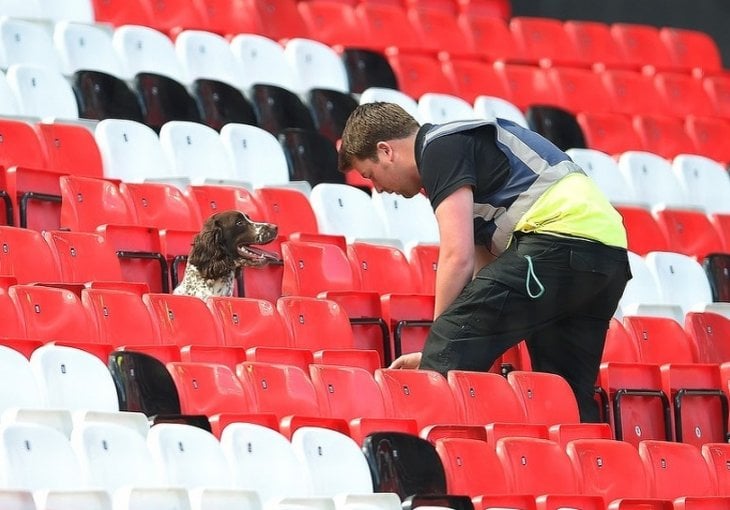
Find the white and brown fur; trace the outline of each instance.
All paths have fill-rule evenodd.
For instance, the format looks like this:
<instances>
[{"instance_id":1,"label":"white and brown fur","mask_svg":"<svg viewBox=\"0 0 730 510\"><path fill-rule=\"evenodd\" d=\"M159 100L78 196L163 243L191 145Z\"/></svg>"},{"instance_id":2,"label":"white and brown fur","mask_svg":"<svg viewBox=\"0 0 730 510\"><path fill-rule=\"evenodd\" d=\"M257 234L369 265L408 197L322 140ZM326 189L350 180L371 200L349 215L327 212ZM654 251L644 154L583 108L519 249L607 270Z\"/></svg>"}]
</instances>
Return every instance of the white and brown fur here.
<instances>
[{"instance_id":1,"label":"white and brown fur","mask_svg":"<svg viewBox=\"0 0 730 510\"><path fill-rule=\"evenodd\" d=\"M188 259L183 279L173 292L177 295L189 295L204 299L211 296L233 296L235 272L237 268L247 266L258 266L268 263L271 259L258 250L253 250L248 247L253 244L265 244L274 240L278 234L276 225L252 221L246 214L233 210L214 214L207 219L202 229L195 237Z\"/></svg>"}]
</instances>

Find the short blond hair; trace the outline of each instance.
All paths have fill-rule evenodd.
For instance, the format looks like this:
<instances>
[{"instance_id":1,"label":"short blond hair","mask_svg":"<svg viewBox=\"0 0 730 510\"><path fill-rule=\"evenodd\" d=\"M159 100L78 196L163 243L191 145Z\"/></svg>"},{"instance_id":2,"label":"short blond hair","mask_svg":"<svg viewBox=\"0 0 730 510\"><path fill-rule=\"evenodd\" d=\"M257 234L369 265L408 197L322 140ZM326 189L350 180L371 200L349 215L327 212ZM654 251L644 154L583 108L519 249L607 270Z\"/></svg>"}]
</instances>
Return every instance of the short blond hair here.
<instances>
[{"instance_id":1,"label":"short blond hair","mask_svg":"<svg viewBox=\"0 0 730 510\"><path fill-rule=\"evenodd\" d=\"M400 106L393 103L375 102L360 105L352 112L347 121L342 136L338 156L338 167L341 172L345 172L351 169L355 159L363 160L368 159L377 160L377 142L383 141L408 138L420 128L418 122Z\"/></svg>"}]
</instances>

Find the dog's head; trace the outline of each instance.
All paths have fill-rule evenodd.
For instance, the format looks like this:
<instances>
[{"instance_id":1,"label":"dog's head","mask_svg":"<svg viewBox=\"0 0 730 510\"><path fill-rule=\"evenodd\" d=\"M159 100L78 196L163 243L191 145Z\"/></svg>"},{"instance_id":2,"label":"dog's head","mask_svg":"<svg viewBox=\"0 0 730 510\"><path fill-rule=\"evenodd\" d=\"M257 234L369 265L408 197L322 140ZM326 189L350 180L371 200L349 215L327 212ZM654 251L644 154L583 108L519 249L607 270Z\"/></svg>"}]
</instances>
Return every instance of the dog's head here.
<instances>
[{"instance_id":1,"label":"dog's head","mask_svg":"<svg viewBox=\"0 0 730 510\"><path fill-rule=\"evenodd\" d=\"M214 214L206 220L202 229L194 239L189 262L197 267L203 277L207 279L219 278L228 274L239 266L252 266L264 264L270 260L266 253L250 246L254 244L267 244L276 238L278 230L276 225L252 221L246 214L233 210Z\"/></svg>"}]
</instances>

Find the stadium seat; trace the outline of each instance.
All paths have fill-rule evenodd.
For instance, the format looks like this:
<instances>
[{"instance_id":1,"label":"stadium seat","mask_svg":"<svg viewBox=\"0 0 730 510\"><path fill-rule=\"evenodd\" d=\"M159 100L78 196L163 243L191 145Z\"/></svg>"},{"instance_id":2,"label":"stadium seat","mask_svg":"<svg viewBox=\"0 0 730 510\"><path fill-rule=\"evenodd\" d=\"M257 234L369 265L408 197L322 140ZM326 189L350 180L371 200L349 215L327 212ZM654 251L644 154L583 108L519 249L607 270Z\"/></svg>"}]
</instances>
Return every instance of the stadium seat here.
<instances>
[{"instance_id":1,"label":"stadium seat","mask_svg":"<svg viewBox=\"0 0 730 510\"><path fill-rule=\"evenodd\" d=\"M443 124L447 122L461 120L470 120L476 117L471 105L465 100L457 96L450 94L442 94L430 92L426 92L419 97L418 104L419 118L423 122L438 124Z\"/></svg>"},{"instance_id":2,"label":"stadium seat","mask_svg":"<svg viewBox=\"0 0 730 510\"><path fill-rule=\"evenodd\" d=\"M31 20L13 17L4 12L5 16L0 22L0 67L6 69L15 64L36 64L60 71L61 63L56 53L51 36L47 30L40 24Z\"/></svg>"},{"instance_id":3,"label":"stadium seat","mask_svg":"<svg viewBox=\"0 0 730 510\"><path fill-rule=\"evenodd\" d=\"M567 149L567 153L575 163L577 163L605 194L608 199L614 204L618 204L631 203L636 201L632 198L632 190L629 185L624 176L619 170L616 160L606 153L593 149Z\"/></svg>"},{"instance_id":4,"label":"stadium seat","mask_svg":"<svg viewBox=\"0 0 730 510\"><path fill-rule=\"evenodd\" d=\"M32 64L13 64L8 69L6 73L8 84L16 99L19 113L23 115L40 118L52 117L52 118L73 120L79 117L78 106L71 86L61 73L53 68Z\"/></svg>"},{"instance_id":5,"label":"stadium seat","mask_svg":"<svg viewBox=\"0 0 730 510\"><path fill-rule=\"evenodd\" d=\"M378 215L386 226L385 237L399 239L406 250L417 244L439 244L439 239L438 227L432 207L425 195L418 194L409 199L393 193L379 192L374 190L371 194L371 199Z\"/></svg>"},{"instance_id":6,"label":"stadium seat","mask_svg":"<svg viewBox=\"0 0 730 510\"><path fill-rule=\"evenodd\" d=\"M314 350L327 349L351 349L354 344L351 325L345 311L334 301L310 297L298 296L283 296L277 300L276 307L285 324L289 327L292 333L292 346Z\"/></svg>"},{"instance_id":7,"label":"stadium seat","mask_svg":"<svg viewBox=\"0 0 730 510\"><path fill-rule=\"evenodd\" d=\"M355 6L355 16L366 35L366 47L377 50L382 51L389 47L394 47L404 50L413 50L419 48L420 39L415 29L408 19L405 7L400 4L392 4L367 2ZM399 83L402 91L403 84ZM398 71L394 69L397 77Z\"/></svg>"},{"instance_id":8,"label":"stadium seat","mask_svg":"<svg viewBox=\"0 0 730 510\"><path fill-rule=\"evenodd\" d=\"M177 174L190 180L191 184L215 183L220 184L241 184L221 141L217 133L214 129L199 123L184 121L169 121L161 129L159 135L160 144L170 163L170 167L175 168Z\"/></svg>"},{"instance_id":9,"label":"stadium seat","mask_svg":"<svg viewBox=\"0 0 730 510\"><path fill-rule=\"evenodd\" d=\"M633 338L626 329L623 324L621 319L614 316L610 321L603 352L601 362L626 362L630 363L639 361L639 357L638 346Z\"/></svg>"},{"instance_id":10,"label":"stadium seat","mask_svg":"<svg viewBox=\"0 0 730 510\"><path fill-rule=\"evenodd\" d=\"M260 28L254 33L260 33L274 40L287 39L298 37L302 37L306 38L310 36L306 26L297 9L296 3L292 0L268 0L255 2L252 14L259 17Z\"/></svg>"},{"instance_id":11,"label":"stadium seat","mask_svg":"<svg viewBox=\"0 0 730 510\"><path fill-rule=\"evenodd\" d=\"M85 232L46 231L42 234L59 263L62 281L68 283L86 283L92 281L119 281L123 279L119 260L112 246L106 242L103 236L95 233Z\"/></svg>"},{"instance_id":12,"label":"stadium seat","mask_svg":"<svg viewBox=\"0 0 730 510\"><path fill-rule=\"evenodd\" d=\"M237 123L255 125L257 121L253 107L249 101L237 87L216 80L198 79L192 83L192 94L198 104L204 124L219 132L226 124Z\"/></svg>"},{"instance_id":13,"label":"stadium seat","mask_svg":"<svg viewBox=\"0 0 730 510\"><path fill-rule=\"evenodd\" d=\"M329 243L317 243L297 241L282 242L282 253L284 264L282 280L282 296L306 296L315 297L322 292L330 291L360 291L360 285L359 274L355 273L345 252L336 245Z\"/></svg>"},{"instance_id":14,"label":"stadium seat","mask_svg":"<svg viewBox=\"0 0 730 510\"><path fill-rule=\"evenodd\" d=\"M418 494L446 494L447 485L444 468L434 446L426 440L410 434L399 432L375 432L366 437L363 444L363 451L370 467L373 480L373 487L375 492L394 492L402 499Z\"/></svg>"},{"instance_id":15,"label":"stadium seat","mask_svg":"<svg viewBox=\"0 0 730 510\"><path fill-rule=\"evenodd\" d=\"M175 79L167 76L146 72L141 72L136 74L133 80L133 89L138 96L142 106L144 123L158 133L164 124L172 120L202 122L202 116L194 99L183 84Z\"/></svg>"},{"instance_id":16,"label":"stadium seat","mask_svg":"<svg viewBox=\"0 0 730 510\"><path fill-rule=\"evenodd\" d=\"M498 75L507 86L509 95L505 98L524 112L532 105L550 105L553 101L554 93L551 89L543 69L535 65L520 64L508 62L495 62L495 69Z\"/></svg>"},{"instance_id":17,"label":"stadium seat","mask_svg":"<svg viewBox=\"0 0 730 510\"><path fill-rule=\"evenodd\" d=\"M271 303L262 299L244 298L214 297L206 301L208 307L221 327L223 336L223 344L227 346L247 348L257 346L285 347L291 344L289 327L284 323L275 306Z\"/></svg>"},{"instance_id":18,"label":"stadium seat","mask_svg":"<svg viewBox=\"0 0 730 510\"><path fill-rule=\"evenodd\" d=\"M11 275L21 284L37 282L61 282L60 268L48 244L44 241L40 232L30 229L23 229L16 227L0 226L0 243L2 250L0 254L0 273L7 275Z\"/></svg>"},{"instance_id":19,"label":"stadium seat","mask_svg":"<svg viewBox=\"0 0 730 510\"><path fill-rule=\"evenodd\" d=\"M425 93L437 93L454 95L456 91L452 83L443 72L437 56L406 51L401 47L386 49L386 56L395 74L400 91L417 100Z\"/></svg>"},{"instance_id":20,"label":"stadium seat","mask_svg":"<svg viewBox=\"0 0 730 510\"><path fill-rule=\"evenodd\" d=\"M182 66L185 76L184 81L189 84L201 78L225 83L235 87L241 83L241 77L228 41L220 35L201 30L184 30L175 37L174 43L177 57Z\"/></svg>"},{"instance_id":21,"label":"stadium seat","mask_svg":"<svg viewBox=\"0 0 730 510\"><path fill-rule=\"evenodd\" d=\"M581 61L569 39L561 21L544 17L514 16L509 22L509 28L523 58L528 62L534 64L541 64L547 66L557 66L562 65L571 66L578 65Z\"/></svg>"},{"instance_id":22,"label":"stadium seat","mask_svg":"<svg viewBox=\"0 0 730 510\"><path fill-rule=\"evenodd\" d=\"M349 93L326 89L318 88L308 90L305 101L312 112L318 132L323 135L332 142L336 144L341 137L346 122L349 116L358 104L357 100Z\"/></svg>"},{"instance_id":23,"label":"stadium seat","mask_svg":"<svg viewBox=\"0 0 730 510\"><path fill-rule=\"evenodd\" d=\"M116 387L119 388L119 407L120 411L142 412L148 417L159 415L180 415L180 401L175 384L170 373L166 368L164 362L147 353L128 350L116 350L110 356L108 366Z\"/></svg>"},{"instance_id":24,"label":"stadium seat","mask_svg":"<svg viewBox=\"0 0 730 510\"><path fill-rule=\"evenodd\" d=\"M265 218L261 206L255 198L250 190L242 186L208 185L189 186L185 193L196 202L201 213L201 217L206 219L215 213L228 210L238 210L246 214L254 221L261 221Z\"/></svg>"},{"instance_id":25,"label":"stadium seat","mask_svg":"<svg viewBox=\"0 0 730 510\"><path fill-rule=\"evenodd\" d=\"M286 185L289 181L289 172L286 159L281 146L275 137L266 131L256 126L232 123L222 127L220 137L224 148L233 164L234 174L238 180L250 183L253 188L258 188L268 185Z\"/></svg>"},{"instance_id":26,"label":"stadium seat","mask_svg":"<svg viewBox=\"0 0 730 510\"><path fill-rule=\"evenodd\" d=\"M647 151L669 159L681 154L694 152L694 144L685 131L683 121L674 117L663 115L636 115L633 120L634 129L645 151Z\"/></svg>"},{"instance_id":27,"label":"stadium seat","mask_svg":"<svg viewBox=\"0 0 730 510\"><path fill-rule=\"evenodd\" d=\"M660 209L653 212L658 224L663 231L669 243L669 251L689 256L701 261L710 254L722 252L723 248L720 236L714 229L707 215L703 211L684 209Z\"/></svg>"},{"instance_id":28,"label":"stadium seat","mask_svg":"<svg viewBox=\"0 0 730 510\"><path fill-rule=\"evenodd\" d=\"M296 90L296 82L293 71L288 64L284 55L284 47L271 38L253 33L244 33L237 34L230 42L230 46L239 67L242 78L241 88L248 88L257 83L266 83L290 90Z\"/></svg>"},{"instance_id":29,"label":"stadium seat","mask_svg":"<svg viewBox=\"0 0 730 510\"><path fill-rule=\"evenodd\" d=\"M447 59L442 59L442 68L444 75L453 83L455 90L455 94L470 103L474 102L478 96L489 96L503 98L508 96L508 91L504 83L500 80L491 64L477 58L459 58L451 56Z\"/></svg>"},{"instance_id":30,"label":"stadium seat","mask_svg":"<svg viewBox=\"0 0 730 510\"><path fill-rule=\"evenodd\" d=\"M435 294L435 277L438 264L439 246L434 244L418 244L411 247L407 255L414 274L415 280L421 283L420 293L431 294Z\"/></svg>"},{"instance_id":31,"label":"stadium seat","mask_svg":"<svg viewBox=\"0 0 730 510\"><path fill-rule=\"evenodd\" d=\"M587 148L584 134L581 127L577 121L575 116L568 111L558 107L534 105L528 107L525 114L529 127L546 138L563 151L573 148Z\"/></svg>"},{"instance_id":32,"label":"stadium seat","mask_svg":"<svg viewBox=\"0 0 730 510\"><path fill-rule=\"evenodd\" d=\"M0 77L0 111L3 115L10 116L15 116L19 114L18 106L14 95L7 82L3 73L3 77Z\"/></svg>"},{"instance_id":33,"label":"stadium seat","mask_svg":"<svg viewBox=\"0 0 730 510\"><path fill-rule=\"evenodd\" d=\"M584 134L586 142L588 148L601 151L612 155L628 151L640 150L642 146L633 128L630 118L623 114L617 113L597 113L584 111L577 114L576 119Z\"/></svg>"},{"instance_id":34,"label":"stadium seat","mask_svg":"<svg viewBox=\"0 0 730 510\"><path fill-rule=\"evenodd\" d=\"M662 317L634 316L626 316L623 321L627 331L633 338L633 340L638 347L639 362L660 365L666 363L694 363L696 354L693 349L689 338L682 325L671 319Z\"/></svg>"},{"instance_id":35,"label":"stadium seat","mask_svg":"<svg viewBox=\"0 0 730 510\"><path fill-rule=\"evenodd\" d=\"M469 495L473 498L480 495L492 494L501 495L509 494L510 490L502 465L492 446L482 441L473 439L455 438L444 438L436 441L435 447L443 465L446 476L448 493Z\"/></svg>"},{"instance_id":36,"label":"stadium seat","mask_svg":"<svg viewBox=\"0 0 730 510\"><path fill-rule=\"evenodd\" d=\"M119 76L121 72L121 64L113 48L111 33L94 24L60 21L55 24L53 34L53 40L56 52L60 59L62 73L69 76L80 70L99 71L114 76Z\"/></svg>"},{"instance_id":37,"label":"stadium seat","mask_svg":"<svg viewBox=\"0 0 730 510\"><path fill-rule=\"evenodd\" d=\"M662 205L666 207L682 207L687 205L687 199L672 169L670 162L658 154L647 151L626 151L621 154L618 160L619 169L632 187L634 197L639 205L649 208Z\"/></svg>"},{"instance_id":38,"label":"stadium seat","mask_svg":"<svg viewBox=\"0 0 730 510\"><path fill-rule=\"evenodd\" d=\"M381 101L394 103L402 107L405 111L418 120L418 109L416 100L400 90L381 87L369 87L361 93L359 103L362 104Z\"/></svg>"},{"instance_id":39,"label":"stadium seat","mask_svg":"<svg viewBox=\"0 0 730 510\"><path fill-rule=\"evenodd\" d=\"M721 117L725 119L730 118L730 109L726 100L728 92L730 92L730 78L721 74L708 76L703 79L703 87L709 98L714 108L715 116Z\"/></svg>"},{"instance_id":40,"label":"stadium seat","mask_svg":"<svg viewBox=\"0 0 730 510\"><path fill-rule=\"evenodd\" d=\"M38 409L46 407L45 401L41 394L39 386L30 365L28 358L13 348L1 344L0 349L0 365L5 375L12 384L4 385L0 393L0 412L4 413L7 409L16 408L23 408ZM382 396L380 409L382 409Z\"/></svg>"},{"instance_id":41,"label":"stadium seat","mask_svg":"<svg viewBox=\"0 0 730 510\"><path fill-rule=\"evenodd\" d=\"M647 254L645 259L648 266L657 283L663 302L667 304L679 305L684 314L695 309L699 308L712 301L710 284L700 263L688 256L672 252L655 252Z\"/></svg>"},{"instance_id":42,"label":"stadium seat","mask_svg":"<svg viewBox=\"0 0 730 510\"><path fill-rule=\"evenodd\" d=\"M505 19L477 12L471 9L463 10L459 15L458 22L470 46L477 49L481 58L489 62L502 61L519 61L521 57L520 48L516 45L512 34Z\"/></svg>"},{"instance_id":43,"label":"stadium seat","mask_svg":"<svg viewBox=\"0 0 730 510\"><path fill-rule=\"evenodd\" d=\"M637 205L633 206L629 205L614 205L621 215L627 232L628 242L628 250L642 256L652 251L669 251L669 242L664 233L659 226L656 219L648 209Z\"/></svg>"},{"instance_id":44,"label":"stadium seat","mask_svg":"<svg viewBox=\"0 0 730 510\"><path fill-rule=\"evenodd\" d=\"M647 265L645 258L629 250L629 264L633 276L629 281L619 302L619 306L614 316L618 317L635 316L656 316L675 319L680 325L684 320L684 312L679 304L666 302L660 291L658 283Z\"/></svg>"},{"instance_id":45,"label":"stadium seat","mask_svg":"<svg viewBox=\"0 0 730 510\"><path fill-rule=\"evenodd\" d=\"M716 487L708 466L697 447L687 444L662 441L646 440L639 443L638 451L650 481L652 497L672 500L676 498L689 496L693 497L712 496L716 494Z\"/></svg>"},{"instance_id":46,"label":"stadium seat","mask_svg":"<svg viewBox=\"0 0 730 510\"><path fill-rule=\"evenodd\" d=\"M256 112L258 126L277 136L287 128L298 128L311 131L316 131L313 118L309 110L297 94L291 90L283 87L267 83L257 82L252 85L249 92L249 96Z\"/></svg>"},{"instance_id":47,"label":"stadium seat","mask_svg":"<svg viewBox=\"0 0 730 510\"><path fill-rule=\"evenodd\" d=\"M660 27L659 32L659 38L667 48L670 55L673 66L679 69L697 71L702 74L711 74L722 70L722 66L720 52L717 43L712 36L700 30L670 27Z\"/></svg>"},{"instance_id":48,"label":"stadium seat","mask_svg":"<svg viewBox=\"0 0 730 510\"><path fill-rule=\"evenodd\" d=\"M41 144L45 149L48 159L48 168L58 172L90 177L101 177L103 173L103 165L100 153L92 132L85 127L76 124L56 122L40 122L34 126Z\"/></svg>"},{"instance_id":49,"label":"stadium seat","mask_svg":"<svg viewBox=\"0 0 730 510\"><path fill-rule=\"evenodd\" d=\"M120 290L86 288L81 291L81 301L88 314L94 319L98 336L100 342L109 344L116 348L122 347L133 348L134 345L155 345L160 344L159 330L148 312L140 296L132 292ZM134 317L134 321L130 321L129 317Z\"/></svg>"},{"instance_id":50,"label":"stadium seat","mask_svg":"<svg viewBox=\"0 0 730 510\"><path fill-rule=\"evenodd\" d=\"M546 76L557 95L555 105L567 110L576 115L584 110L593 113L606 113L610 111L610 100L606 91L601 82L598 74L588 69L565 67L551 67L546 72Z\"/></svg>"},{"instance_id":51,"label":"stadium seat","mask_svg":"<svg viewBox=\"0 0 730 510\"><path fill-rule=\"evenodd\" d=\"M302 93L314 89L326 89L345 93L349 92L348 80L344 64L335 51L330 46L316 40L301 38L288 39L284 47L284 53L289 65L293 70L297 86L296 90Z\"/></svg>"},{"instance_id":52,"label":"stadium seat","mask_svg":"<svg viewBox=\"0 0 730 510\"><path fill-rule=\"evenodd\" d=\"M125 24L134 24L152 26L153 22L151 13L148 9L148 5L142 0L133 0L128 2L123 0L92 0L95 18L96 21L108 22L114 26Z\"/></svg>"},{"instance_id":53,"label":"stadium seat","mask_svg":"<svg viewBox=\"0 0 730 510\"><path fill-rule=\"evenodd\" d=\"M577 403L572 390L565 379L560 376L541 372L512 371L507 374L507 380L517 395L525 411L526 420L530 423L543 424L549 426L560 423L576 423L580 422Z\"/></svg>"},{"instance_id":54,"label":"stadium seat","mask_svg":"<svg viewBox=\"0 0 730 510\"><path fill-rule=\"evenodd\" d=\"M726 303L730 301L730 255L726 253L714 254L707 257L703 262L703 267L709 281L715 306L721 307ZM708 305L704 305L706 310Z\"/></svg>"},{"instance_id":55,"label":"stadium seat","mask_svg":"<svg viewBox=\"0 0 730 510\"><path fill-rule=\"evenodd\" d=\"M686 314L686 321L684 327L693 343L697 353L697 361L700 363L721 363L729 359L728 357L727 332L730 327L730 320L719 314L711 312L690 312Z\"/></svg>"},{"instance_id":56,"label":"stadium seat","mask_svg":"<svg viewBox=\"0 0 730 510\"><path fill-rule=\"evenodd\" d=\"M703 89L702 82L686 73L676 72L657 72L653 78L653 84L663 105L666 114L682 118L688 115L707 116L713 115L713 106Z\"/></svg>"},{"instance_id":57,"label":"stadium seat","mask_svg":"<svg viewBox=\"0 0 730 510\"><path fill-rule=\"evenodd\" d=\"M569 495L578 493L578 482L569 458L557 443L543 439L520 437L506 437L498 440L495 449L507 477L510 492L540 495L551 494L564 494ZM541 467L544 462L549 462L552 467L550 473L546 473Z\"/></svg>"},{"instance_id":58,"label":"stadium seat","mask_svg":"<svg viewBox=\"0 0 730 510\"><path fill-rule=\"evenodd\" d=\"M656 91L650 78L635 70L623 69L606 69L600 73L602 82L607 91L610 98L612 112L626 115L649 114L661 114L661 102L656 100Z\"/></svg>"},{"instance_id":59,"label":"stadium seat","mask_svg":"<svg viewBox=\"0 0 730 510\"><path fill-rule=\"evenodd\" d=\"M47 344L35 350L31 356L29 363L38 383L39 389L46 407L50 409L66 409L71 411L86 410L115 413L120 409L114 382L104 362L88 352L70 347Z\"/></svg>"},{"instance_id":60,"label":"stadium seat","mask_svg":"<svg viewBox=\"0 0 730 510\"><path fill-rule=\"evenodd\" d=\"M186 362L172 362L167 364L167 368L172 376L180 398L181 412L185 414L195 415L202 414L210 417L219 413L242 414L251 412L254 407L252 397L236 376L235 372L228 367L220 363Z\"/></svg>"},{"instance_id":61,"label":"stadium seat","mask_svg":"<svg viewBox=\"0 0 730 510\"><path fill-rule=\"evenodd\" d=\"M724 162L730 160L730 151L720 142L726 138L730 129L730 123L725 119L717 117L699 117L692 115L688 115L685 119L684 127L685 131L694 145L695 150L692 152L719 162Z\"/></svg>"},{"instance_id":62,"label":"stadium seat","mask_svg":"<svg viewBox=\"0 0 730 510\"><path fill-rule=\"evenodd\" d=\"M118 56L122 66L121 77L130 81L137 74L143 72L161 74L179 81L183 81L183 71L180 63L176 56L174 44L168 36L148 26L135 25L130 23L115 27L112 37L112 44Z\"/></svg>"},{"instance_id":63,"label":"stadium seat","mask_svg":"<svg viewBox=\"0 0 730 510\"><path fill-rule=\"evenodd\" d=\"M646 66L657 70L672 69L673 63L668 50L660 40L658 28L647 24L633 23L613 23L610 27L610 31L624 60L638 69Z\"/></svg>"},{"instance_id":64,"label":"stadium seat","mask_svg":"<svg viewBox=\"0 0 730 510\"><path fill-rule=\"evenodd\" d=\"M346 435L333 430L315 427L304 427L296 430L293 434L291 440L292 448L304 467L305 475L309 481L312 497L333 497L342 494L357 494L364 495L372 492L373 485L368 464L358 444L352 439Z\"/></svg>"},{"instance_id":65,"label":"stadium seat","mask_svg":"<svg viewBox=\"0 0 730 510\"><path fill-rule=\"evenodd\" d=\"M298 10L310 34L316 35L316 40L331 46L341 46L345 48L363 48L367 43L366 35L359 30L354 8L350 3L334 2L327 0L315 0L304 3L297 3Z\"/></svg>"},{"instance_id":66,"label":"stadium seat","mask_svg":"<svg viewBox=\"0 0 730 510\"><path fill-rule=\"evenodd\" d=\"M688 205L698 208L709 214L718 213L730 213L730 205L723 199L730 191L730 180L726 171L722 164L707 157L686 154L677 156L672 162L672 168L688 200Z\"/></svg>"},{"instance_id":67,"label":"stadium seat","mask_svg":"<svg viewBox=\"0 0 730 510\"><path fill-rule=\"evenodd\" d=\"M139 224L164 229L198 232L202 225L200 213L190 199L183 194L181 190L171 184L159 183L132 183L122 182L119 187L120 192L127 202L136 212Z\"/></svg>"},{"instance_id":68,"label":"stadium seat","mask_svg":"<svg viewBox=\"0 0 730 510\"><path fill-rule=\"evenodd\" d=\"M728 477L727 466L729 450L726 441L719 443L706 443L701 448L701 453L709 468L711 473L716 477L718 493L721 497L730 495L730 480Z\"/></svg>"},{"instance_id":69,"label":"stadium seat","mask_svg":"<svg viewBox=\"0 0 730 510\"><path fill-rule=\"evenodd\" d=\"M381 240L387 237L385 226L380 219L368 194L361 190L349 185L334 183L320 183L313 187L310 197L310 202L316 217L320 233L340 235L345 235L348 241L373 239L374 240Z\"/></svg>"},{"instance_id":70,"label":"stadium seat","mask_svg":"<svg viewBox=\"0 0 730 510\"><path fill-rule=\"evenodd\" d=\"M159 330L162 344L176 345L180 347L187 345L222 345L222 334L218 325L203 301L198 298L187 296L158 293L149 293L144 295L142 299Z\"/></svg>"},{"instance_id":71,"label":"stadium seat","mask_svg":"<svg viewBox=\"0 0 730 510\"><path fill-rule=\"evenodd\" d=\"M481 49L472 46L472 41L466 37L458 23L458 18L452 10L442 9L422 3L414 3L407 7L407 20L413 27L422 45L423 50L435 53L444 52L451 57L476 57Z\"/></svg>"},{"instance_id":72,"label":"stadium seat","mask_svg":"<svg viewBox=\"0 0 730 510\"><path fill-rule=\"evenodd\" d=\"M620 68L627 65L618 49L617 45L611 34L609 25L601 21L587 20L567 20L562 24L568 39L575 48L578 55L586 63L592 63L595 68Z\"/></svg>"},{"instance_id":73,"label":"stadium seat","mask_svg":"<svg viewBox=\"0 0 730 510\"><path fill-rule=\"evenodd\" d=\"M345 183L345 176L337 170L337 153L334 142L315 130L296 128L284 128L279 137L285 155L289 164L289 173L291 181L303 181L312 188L321 183Z\"/></svg>"},{"instance_id":74,"label":"stadium seat","mask_svg":"<svg viewBox=\"0 0 730 510\"><path fill-rule=\"evenodd\" d=\"M525 128L529 127L527 121L522 111L513 104L505 99L498 97L480 95L475 98L473 107L475 114L478 118L483 118L487 119L496 118L502 118L513 122Z\"/></svg>"},{"instance_id":75,"label":"stadium seat","mask_svg":"<svg viewBox=\"0 0 730 510\"><path fill-rule=\"evenodd\" d=\"M348 77L349 88L352 93L362 93L367 89L373 87L378 88L397 89L397 81L395 75L386 58L382 52L365 48L349 47L345 47L341 55Z\"/></svg>"}]
</instances>

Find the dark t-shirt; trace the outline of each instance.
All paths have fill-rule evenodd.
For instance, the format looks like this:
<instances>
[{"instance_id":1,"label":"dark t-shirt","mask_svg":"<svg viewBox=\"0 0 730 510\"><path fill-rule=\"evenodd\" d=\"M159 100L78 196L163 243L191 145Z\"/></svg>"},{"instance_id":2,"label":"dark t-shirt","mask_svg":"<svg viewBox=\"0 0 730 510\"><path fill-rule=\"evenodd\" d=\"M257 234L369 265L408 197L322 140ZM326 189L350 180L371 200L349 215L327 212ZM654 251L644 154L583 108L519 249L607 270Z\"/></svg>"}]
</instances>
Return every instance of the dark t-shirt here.
<instances>
[{"instance_id":1,"label":"dark t-shirt","mask_svg":"<svg viewBox=\"0 0 730 510\"><path fill-rule=\"evenodd\" d=\"M418 130L415 147L417 164L424 188L434 210L447 197L457 189L465 185L471 185L475 203L488 203L487 198L503 186L508 176L509 170L508 159L496 144L496 128L490 124L469 130L441 136L430 142L422 155L421 150L425 133L431 128L432 124L425 124ZM492 230L483 219L475 218L474 224L475 240L479 245L488 243L487 230Z\"/></svg>"}]
</instances>

